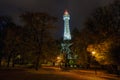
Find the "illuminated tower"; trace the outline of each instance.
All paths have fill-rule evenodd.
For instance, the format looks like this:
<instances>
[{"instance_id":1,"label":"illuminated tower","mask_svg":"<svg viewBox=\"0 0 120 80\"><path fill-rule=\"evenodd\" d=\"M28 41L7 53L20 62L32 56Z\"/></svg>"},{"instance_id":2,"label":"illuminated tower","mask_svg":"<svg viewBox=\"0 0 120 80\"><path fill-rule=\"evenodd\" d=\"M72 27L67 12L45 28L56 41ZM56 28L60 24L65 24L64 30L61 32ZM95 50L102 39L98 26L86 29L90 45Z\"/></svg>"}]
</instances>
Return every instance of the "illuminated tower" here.
<instances>
[{"instance_id":1,"label":"illuminated tower","mask_svg":"<svg viewBox=\"0 0 120 80\"><path fill-rule=\"evenodd\" d=\"M70 16L67 10L64 12L63 18L64 22L64 35L63 40L71 40L71 37L69 25Z\"/></svg>"},{"instance_id":2,"label":"illuminated tower","mask_svg":"<svg viewBox=\"0 0 120 80\"><path fill-rule=\"evenodd\" d=\"M63 17L64 23L64 29L63 42L61 44L62 49L61 50L61 54L63 58L64 61L63 61L67 67L68 66L70 65L70 60L72 60L72 52L70 48L72 45L71 41L71 37L69 25L70 16L68 12L67 13L67 9L64 13Z\"/></svg>"},{"instance_id":3,"label":"illuminated tower","mask_svg":"<svg viewBox=\"0 0 120 80\"><path fill-rule=\"evenodd\" d=\"M63 42L61 44L61 52L60 56L62 57L62 62L63 62L65 67L75 67L76 55L74 55L72 50L71 50L73 43L71 43L71 37L69 25L70 16L67 10L64 12L63 18L64 22L64 29Z\"/></svg>"}]
</instances>

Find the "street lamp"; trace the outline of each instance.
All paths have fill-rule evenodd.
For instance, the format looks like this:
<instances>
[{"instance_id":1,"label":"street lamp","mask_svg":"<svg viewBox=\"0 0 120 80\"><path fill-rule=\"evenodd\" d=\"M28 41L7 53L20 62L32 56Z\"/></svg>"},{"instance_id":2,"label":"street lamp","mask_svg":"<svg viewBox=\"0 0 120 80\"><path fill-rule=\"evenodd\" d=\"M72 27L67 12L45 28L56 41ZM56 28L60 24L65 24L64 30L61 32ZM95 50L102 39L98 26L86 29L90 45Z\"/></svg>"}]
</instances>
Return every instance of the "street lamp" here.
<instances>
[{"instance_id":1,"label":"street lamp","mask_svg":"<svg viewBox=\"0 0 120 80\"><path fill-rule=\"evenodd\" d=\"M62 57L60 56L57 57L57 62L60 69L62 65L61 66Z\"/></svg>"},{"instance_id":2,"label":"street lamp","mask_svg":"<svg viewBox=\"0 0 120 80\"><path fill-rule=\"evenodd\" d=\"M59 56L58 55L57 60L61 60L61 57Z\"/></svg>"},{"instance_id":3,"label":"street lamp","mask_svg":"<svg viewBox=\"0 0 120 80\"><path fill-rule=\"evenodd\" d=\"M60 63L61 63L61 62L63 58L60 56L57 57L57 62Z\"/></svg>"},{"instance_id":4,"label":"street lamp","mask_svg":"<svg viewBox=\"0 0 120 80\"><path fill-rule=\"evenodd\" d=\"M94 51L92 51L92 55L93 55L97 52Z\"/></svg>"}]
</instances>

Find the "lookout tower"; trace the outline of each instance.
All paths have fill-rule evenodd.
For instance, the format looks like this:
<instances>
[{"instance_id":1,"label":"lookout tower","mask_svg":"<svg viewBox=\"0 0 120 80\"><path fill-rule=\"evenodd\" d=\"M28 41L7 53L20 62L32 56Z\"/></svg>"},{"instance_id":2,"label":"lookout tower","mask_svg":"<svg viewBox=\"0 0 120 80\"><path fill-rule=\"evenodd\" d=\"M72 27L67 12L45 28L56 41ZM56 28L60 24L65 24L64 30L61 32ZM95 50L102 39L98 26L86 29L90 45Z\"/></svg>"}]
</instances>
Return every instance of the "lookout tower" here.
<instances>
[{"instance_id":1,"label":"lookout tower","mask_svg":"<svg viewBox=\"0 0 120 80\"><path fill-rule=\"evenodd\" d=\"M69 25L70 16L67 10L66 9L63 16L64 24L64 35L63 40L71 40L71 37Z\"/></svg>"}]
</instances>

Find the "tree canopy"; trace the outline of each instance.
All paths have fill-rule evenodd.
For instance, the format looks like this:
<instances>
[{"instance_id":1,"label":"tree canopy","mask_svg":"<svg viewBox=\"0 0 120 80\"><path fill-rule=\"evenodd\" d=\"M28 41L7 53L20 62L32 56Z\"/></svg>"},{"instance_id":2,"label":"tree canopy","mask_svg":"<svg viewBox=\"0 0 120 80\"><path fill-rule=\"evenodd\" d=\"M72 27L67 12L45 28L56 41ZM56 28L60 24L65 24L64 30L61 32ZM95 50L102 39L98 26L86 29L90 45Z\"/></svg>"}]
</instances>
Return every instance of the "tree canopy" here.
<instances>
[{"instance_id":1,"label":"tree canopy","mask_svg":"<svg viewBox=\"0 0 120 80\"><path fill-rule=\"evenodd\" d=\"M116 0L115 2L106 6L98 8L95 12L93 12L92 16L87 20L85 24L88 31L87 30L88 34L92 37L88 38L94 41L93 43L89 45L87 50L92 53L93 50L94 52L95 50L96 54L92 56L95 56L96 60L102 64L116 64L113 62L115 62L113 58L115 58L115 55L118 55L120 58L120 55L116 54L116 52L116 51L114 52L113 52L112 48L119 48L115 46L118 45L120 45L120 23L119 25L120 19L120 1ZM118 59L118 63L119 63L119 59L117 56L116 59ZM111 49L112 50L112 54L111 51ZM117 51L117 52L120 52L120 51Z\"/></svg>"}]
</instances>

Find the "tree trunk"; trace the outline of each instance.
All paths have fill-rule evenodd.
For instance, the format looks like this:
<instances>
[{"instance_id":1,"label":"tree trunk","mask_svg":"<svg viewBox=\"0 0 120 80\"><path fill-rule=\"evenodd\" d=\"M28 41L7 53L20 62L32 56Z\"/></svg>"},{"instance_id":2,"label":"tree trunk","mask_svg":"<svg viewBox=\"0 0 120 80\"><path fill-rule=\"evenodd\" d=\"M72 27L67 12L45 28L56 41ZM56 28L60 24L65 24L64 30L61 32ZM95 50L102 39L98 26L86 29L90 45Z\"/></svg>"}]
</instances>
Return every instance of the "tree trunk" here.
<instances>
[{"instance_id":1,"label":"tree trunk","mask_svg":"<svg viewBox=\"0 0 120 80\"><path fill-rule=\"evenodd\" d=\"M39 68L39 63L40 59L40 55L39 52L36 60L35 69L38 70Z\"/></svg>"},{"instance_id":2,"label":"tree trunk","mask_svg":"<svg viewBox=\"0 0 120 80\"><path fill-rule=\"evenodd\" d=\"M12 65L13 68L15 65L15 55L13 53Z\"/></svg>"},{"instance_id":3,"label":"tree trunk","mask_svg":"<svg viewBox=\"0 0 120 80\"><path fill-rule=\"evenodd\" d=\"M37 53L37 57L35 67L36 70L38 70L40 66L39 62L40 64L40 57L42 53L42 46L39 42L39 52Z\"/></svg>"},{"instance_id":4,"label":"tree trunk","mask_svg":"<svg viewBox=\"0 0 120 80\"><path fill-rule=\"evenodd\" d=\"M2 58L0 56L0 68L2 65Z\"/></svg>"},{"instance_id":5,"label":"tree trunk","mask_svg":"<svg viewBox=\"0 0 120 80\"><path fill-rule=\"evenodd\" d=\"M11 57L11 55L8 56L7 66L8 68L10 63Z\"/></svg>"},{"instance_id":6,"label":"tree trunk","mask_svg":"<svg viewBox=\"0 0 120 80\"><path fill-rule=\"evenodd\" d=\"M37 41L39 46L39 51L38 51L37 59L36 59L36 66L35 67L36 70L38 70L40 66L39 62L40 62L40 55L42 54L42 44L43 44L43 32L45 31L43 29L40 31L40 36L39 35L38 32L36 32L37 33ZM39 38L40 37L40 38Z\"/></svg>"}]
</instances>

